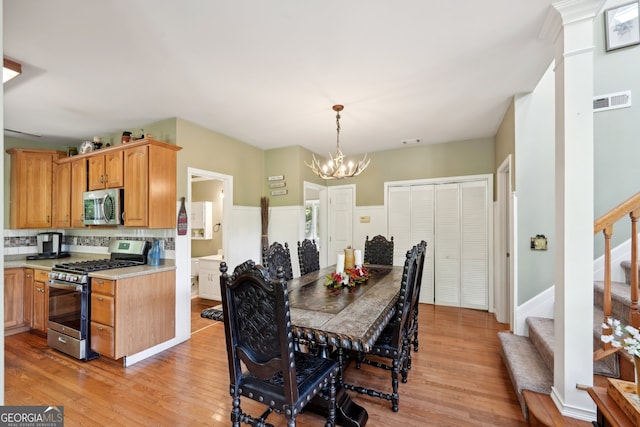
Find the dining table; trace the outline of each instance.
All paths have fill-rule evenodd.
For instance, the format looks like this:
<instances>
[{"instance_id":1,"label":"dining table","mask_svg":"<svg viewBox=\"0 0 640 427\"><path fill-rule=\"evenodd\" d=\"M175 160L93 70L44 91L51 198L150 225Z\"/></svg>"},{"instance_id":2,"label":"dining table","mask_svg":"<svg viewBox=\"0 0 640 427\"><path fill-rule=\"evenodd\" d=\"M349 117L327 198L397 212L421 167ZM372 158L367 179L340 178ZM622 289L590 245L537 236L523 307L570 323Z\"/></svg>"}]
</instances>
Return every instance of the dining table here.
<instances>
[{"instance_id":1,"label":"dining table","mask_svg":"<svg viewBox=\"0 0 640 427\"><path fill-rule=\"evenodd\" d=\"M365 265L370 277L367 280L354 286L344 286L337 288L327 285L327 277L335 271L336 266L330 266L288 281L288 288L292 329L296 342L313 350L323 357L337 357L340 367L336 400L337 424L344 426L363 427L369 418L366 409L352 401L350 397L342 386L342 374L347 356L352 352L369 352L385 327L393 317L402 279L403 267L380 265ZM310 404L309 409L323 413L327 402L320 398Z\"/></svg>"}]
</instances>

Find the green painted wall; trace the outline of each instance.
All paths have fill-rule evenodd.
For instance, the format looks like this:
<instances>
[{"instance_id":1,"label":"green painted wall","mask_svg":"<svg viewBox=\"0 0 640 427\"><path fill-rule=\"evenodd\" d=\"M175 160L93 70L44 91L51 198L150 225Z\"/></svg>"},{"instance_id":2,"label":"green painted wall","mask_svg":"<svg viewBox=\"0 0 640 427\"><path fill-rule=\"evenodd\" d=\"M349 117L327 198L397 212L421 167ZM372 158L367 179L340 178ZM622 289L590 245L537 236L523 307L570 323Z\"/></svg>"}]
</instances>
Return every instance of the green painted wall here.
<instances>
[{"instance_id":1,"label":"green painted wall","mask_svg":"<svg viewBox=\"0 0 640 427\"><path fill-rule=\"evenodd\" d=\"M207 129L183 119L176 119L176 143L184 149L178 151L177 161L178 163L177 190L178 197L187 196L187 168L191 167L233 176L234 191L233 198L234 205L259 207L264 185L264 151L233 138Z\"/></svg>"},{"instance_id":2,"label":"green painted wall","mask_svg":"<svg viewBox=\"0 0 640 427\"><path fill-rule=\"evenodd\" d=\"M485 138L472 140L415 146L370 153L371 162L369 166L360 176L346 180L339 180L329 181L329 185L356 184L356 205L360 206L375 205L384 205L384 182L482 174L493 174L495 170L494 138ZM351 156L357 159L362 158L362 154Z\"/></svg>"},{"instance_id":3,"label":"green painted wall","mask_svg":"<svg viewBox=\"0 0 640 427\"><path fill-rule=\"evenodd\" d=\"M512 155L511 172L511 181L512 191L516 191L516 179L515 126L514 100L512 99L502 121L499 126L495 138L495 168L497 169L504 161L508 155ZM496 185L498 180L494 179L494 201L497 196Z\"/></svg>"},{"instance_id":4,"label":"green painted wall","mask_svg":"<svg viewBox=\"0 0 640 427\"><path fill-rule=\"evenodd\" d=\"M300 146L295 146L269 150L265 151L265 175L263 188L264 193L269 199L270 206L299 206L304 204L304 181L311 182L321 185L325 185L325 182L314 174L304 163L311 163L312 159L312 152ZM269 176L285 176L286 187L280 188L270 188L269 186L272 182L268 181ZM284 195L272 196L271 191L283 189L287 188L288 194Z\"/></svg>"}]
</instances>

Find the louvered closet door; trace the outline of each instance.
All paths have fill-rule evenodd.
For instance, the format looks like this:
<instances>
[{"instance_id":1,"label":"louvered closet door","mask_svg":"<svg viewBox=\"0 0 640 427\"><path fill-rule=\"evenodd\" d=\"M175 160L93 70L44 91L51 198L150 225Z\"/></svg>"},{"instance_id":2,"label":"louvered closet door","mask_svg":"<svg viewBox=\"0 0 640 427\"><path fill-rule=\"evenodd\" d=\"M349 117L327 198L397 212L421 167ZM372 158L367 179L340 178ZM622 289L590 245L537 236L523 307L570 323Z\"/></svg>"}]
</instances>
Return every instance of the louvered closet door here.
<instances>
[{"instance_id":1,"label":"louvered closet door","mask_svg":"<svg viewBox=\"0 0 640 427\"><path fill-rule=\"evenodd\" d=\"M394 241L394 265L399 266L404 265L407 250L413 245L411 242L411 186L388 187L388 234L387 238L393 237Z\"/></svg>"},{"instance_id":2,"label":"louvered closet door","mask_svg":"<svg viewBox=\"0 0 640 427\"><path fill-rule=\"evenodd\" d=\"M434 241L433 237L434 233L434 185L429 184L427 185L415 185L411 187L411 236L410 247L424 240L427 242L427 251L425 257L421 287L419 299L420 302L434 304Z\"/></svg>"},{"instance_id":3,"label":"louvered closet door","mask_svg":"<svg viewBox=\"0 0 640 427\"><path fill-rule=\"evenodd\" d=\"M487 201L487 181L460 183L461 239L461 306L466 308L483 309L488 309L488 224Z\"/></svg>"},{"instance_id":4,"label":"louvered closet door","mask_svg":"<svg viewBox=\"0 0 640 427\"><path fill-rule=\"evenodd\" d=\"M435 254L434 263L435 291L435 301L436 305L460 306L460 269L461 253L459 197L459 184L441 184L435 186L435 224L434 249Z\"/></svg>"}]
</instances>

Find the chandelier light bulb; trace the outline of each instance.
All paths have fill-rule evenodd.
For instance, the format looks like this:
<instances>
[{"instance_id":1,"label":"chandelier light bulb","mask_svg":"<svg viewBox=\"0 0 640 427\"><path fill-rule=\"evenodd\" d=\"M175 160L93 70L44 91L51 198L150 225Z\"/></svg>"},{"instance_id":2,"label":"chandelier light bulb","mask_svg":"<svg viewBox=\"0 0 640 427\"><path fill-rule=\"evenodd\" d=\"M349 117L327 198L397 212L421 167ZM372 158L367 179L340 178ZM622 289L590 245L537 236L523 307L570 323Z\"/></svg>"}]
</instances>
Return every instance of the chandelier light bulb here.
<instances>
[{"instance_id":1,"label":"chandelier light bulb","mask_svg":"<svg viewBox=\"0 0 640 427\"><path fill-rule=\"evenodd\" d=\"M368 167L370 161L365 154L362 160L355 163L351 160L345 165L345 157L340 148L340 141L339 137L340 133L340 112L345 108L341 105L334 105L332 108L336 113L337 134L336 143L336 153L335 157L329 154L330 159L322 166L313 153L312 154L313 160L311 164L305 162L305 165L309 167L316 175L325 180L334 179L342 179L357 176Z\"/></svg>"}]
</instances>

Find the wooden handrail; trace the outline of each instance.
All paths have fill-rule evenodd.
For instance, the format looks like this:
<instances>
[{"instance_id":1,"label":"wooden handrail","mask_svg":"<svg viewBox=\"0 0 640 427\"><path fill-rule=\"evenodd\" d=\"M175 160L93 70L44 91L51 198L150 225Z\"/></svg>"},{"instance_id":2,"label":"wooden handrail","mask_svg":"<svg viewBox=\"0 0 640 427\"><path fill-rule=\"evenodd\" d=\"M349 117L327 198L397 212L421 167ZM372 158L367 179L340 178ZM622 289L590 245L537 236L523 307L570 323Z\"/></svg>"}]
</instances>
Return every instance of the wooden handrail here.
<instances>
[{"instance_id":1,"label":"wooden handrail","mask_svg":"<svg viewBox=\"0 0 640 427\"><path fill-rule=\"evenodd\" d=\"M629 319L619 319L624 323L628 323L637 328L640 327L640 313L638 301L639 295L638 284L639 280L638 263L638 232L637 223L640 216L640 191L633 196L609 211L594 221L594 234L602 232L605 240L604 255L604 291L603 312L604 316L602 334L611 334L610 328L606 326L607 321L611 316L611 237L613 233L614 224L628 214L631 221L631 244L630 277L630 296L631 302ZM594 355L594 360L598 360L613 351L610 344L603 344L603 350L597 351Z\"/></svg>"},{"instance_id":2,"label":"wooden handrail","mask_svg":"<svg viewBox=\"0 0 640 427\"><path fill-rule=\"evenodd\" d=\"M602 231L607 227L611 227L619 220L632 212L640 209L640 191L628 199L609 211L594 221L594 234Z\"/></svg>"}]
</instances>

